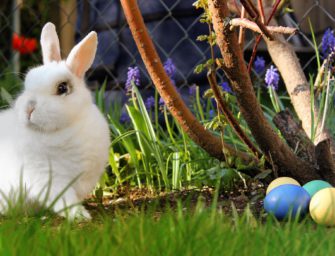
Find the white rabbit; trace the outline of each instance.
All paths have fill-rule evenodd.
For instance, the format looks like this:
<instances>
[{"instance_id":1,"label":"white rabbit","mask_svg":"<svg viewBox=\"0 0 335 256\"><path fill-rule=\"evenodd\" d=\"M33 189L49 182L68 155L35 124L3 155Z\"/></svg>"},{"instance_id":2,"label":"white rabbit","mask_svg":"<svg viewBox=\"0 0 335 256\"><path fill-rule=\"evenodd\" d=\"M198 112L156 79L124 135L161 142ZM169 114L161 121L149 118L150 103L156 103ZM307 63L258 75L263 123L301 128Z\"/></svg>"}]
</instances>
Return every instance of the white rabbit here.
<instances>
[{"instance_id":1,"label":"white rabbit","mask_svg":"<svg viewBox=\"0 0 335 256\"><path fill-rule=\"evenodd\" d=\"M49 205L61 194L60 198L53 206L53 210L72 219L79 217L84 218L91 218L89 214L80 203L92 190L103 172L108 159L110 139L108 123L93 102L91 94L84 81L84 75L91 65L95 56L97 45L97 34L93 32L89 33L83 40L74 47L65 61L61 61L59 42L55 27L52 23L47 23L42 30L41 37L41 43L44 65L32 69L27 73L24 84L24 91L17 99L13 107L0 113L0 191L0 212L4 215L7 209L6 199L19 191L23 184L27 194L27 200L44 200L46 196ZM66 207L67 211L61 211Z\"/></svg>"}]
</instances>

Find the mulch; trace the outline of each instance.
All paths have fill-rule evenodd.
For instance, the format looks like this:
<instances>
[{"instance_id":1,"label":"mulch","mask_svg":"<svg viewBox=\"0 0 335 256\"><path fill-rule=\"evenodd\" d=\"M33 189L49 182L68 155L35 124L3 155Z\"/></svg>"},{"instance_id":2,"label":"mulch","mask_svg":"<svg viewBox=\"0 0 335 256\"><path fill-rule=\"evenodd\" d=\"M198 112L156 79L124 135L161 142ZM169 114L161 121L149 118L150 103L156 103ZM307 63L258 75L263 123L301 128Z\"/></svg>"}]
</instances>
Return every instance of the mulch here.
<instances>
[{"instance_id":1,"label":"mulch","mask_svg":"<svg viewBox=\"0 0 335 256\"><path fill-rule=\"evenodd\" d=\"M178 191L160 192L152 191L148 189L130 188L124 188L104 196L99 200L93 196L87 199L84 204L90 212L94 219L103 216L114 216L117 214L131 214L143 211L149 211L158 216L167 210L174 210L181 205L183 209L188 210L192 212L196 207L200 203L206 207L211 207L215 199L215 189L211 187L204 187L202 188L183 189ZM228 191L224 190L219 191L217 198L217 208L228 215L232 214L233 209L236 209L237 213L243 213L247 206L255 216L260 216L263 211L263 201L265 194L265 189L263 184L257 180L249 180L245 187L240 184Z\"/></svg>"}]
</instances>

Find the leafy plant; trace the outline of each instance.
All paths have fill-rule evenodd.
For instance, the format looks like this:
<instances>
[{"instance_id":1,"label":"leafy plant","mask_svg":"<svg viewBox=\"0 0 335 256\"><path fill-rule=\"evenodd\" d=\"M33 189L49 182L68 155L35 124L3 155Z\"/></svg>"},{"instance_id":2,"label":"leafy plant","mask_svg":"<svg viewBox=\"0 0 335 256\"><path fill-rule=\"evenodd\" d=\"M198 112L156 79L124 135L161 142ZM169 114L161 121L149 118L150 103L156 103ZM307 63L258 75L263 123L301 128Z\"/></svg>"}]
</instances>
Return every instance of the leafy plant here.
<instances>
[{"instance_id":1,"label":"leafy plant","mask_svg":"<svg viewBox=\"0 0 335 256\"><path fill-rule=\"evenodd\" d=\"M17 93L18 94L22 87L22 81L13 73L8 70L5 70L0 76L0 108L5 108L9 106L13 101L16 97Z\"/></svg>"}]
</instances>

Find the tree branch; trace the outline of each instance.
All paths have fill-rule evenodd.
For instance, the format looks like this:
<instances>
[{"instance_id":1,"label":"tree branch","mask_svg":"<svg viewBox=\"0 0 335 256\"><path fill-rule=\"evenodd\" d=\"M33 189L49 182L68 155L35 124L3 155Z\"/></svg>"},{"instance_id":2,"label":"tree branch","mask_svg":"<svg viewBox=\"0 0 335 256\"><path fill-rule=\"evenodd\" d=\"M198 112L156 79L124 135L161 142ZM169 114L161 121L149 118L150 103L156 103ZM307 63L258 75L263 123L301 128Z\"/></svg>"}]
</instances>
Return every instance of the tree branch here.
<instances>
[{"instance_id":1,"label":"tree branch","mask_svg":"<svg viewBox=\"0 0 335 256\"><path fill-rule=\"evenodd\" d=\"M235 33L229 30L227 26L224 22L226 18L229 14L226 1L222 0L208 0L210 13L211 13L213 24L216 35L217 45L219 46L223 60L223 69L236 95L241 112L245 119L254 137L264 154L272 158L274 164L278 166L279 172L284 173L288 173L292 176L303 182L318 178L319 176L310 164L299 159L288 146L288 145L281 140L278 135L274 132L264 116L253 89L252 83L246 67L244 61L242 52L238 46L237 37Z\"/></svg>"},{"instance_id":2,"label":"tree branch","mask_svg":"<svg viewBox=\"0 0 335 256\"><path fill-rule=\"evenodd\" d=\"M204 128L198 121L187 107L175 88L172 84L170 79L166 73L152 41L145 26L143 19L138 7L136 0L121 0L121 4L130 29L140 54L150 76L157 90L163 99L171 113L185 132L192 140L211 155L219 159L224 160L226 154L237 156L246 162L257 161L256 159L245 153L238 151L233 147L221 141L221 139L215 136Z\"/></svg>"},{"instance_id":3,"label":"tree branch","mask_svg":"<svg viewBox=\"0 0 335 256\"><path fill-rule=\"evenodd\" d=\"M262 23L266 24L265 23L265 18L263 4L262 0L258 0L257 2L258 8L261 18Z\"/></svg>"},{"instance_id":4,"label":"tree branch","mask_svg":"<svg viewBox=\"0 0 335 256\"><path fill-rule=\"evenodd\" d=\"M293 106L298 117L302 122L302 126L310 139L312 136L312 130L315 130L315 134L314 143L315 145L326 139L331 139L331 149L334 155L335 153L335 145L329 132L327 129L322 131L320 122L312 127L312 119L318 120L319 110L316 106L313 106L314 117L312 117L311 110L311 95L309 82L307 80L296 54L291 46L282 35L276 33L274 41L267 40L264 36L265 43L267 44L268 51L274 63L277 67L284 81L285 85ZM277 21L273 20L271 22L273 26L277 25ZM269 20L273 14L273 10L270 15ZM265 9L269 9L268 5Z\"/></svg>"},{"instance_id":5,"label":"tree branch","mask_svg":"<svg viewBox=\"0 0 335 256\"><path fill-rule=\"evenodd\" d=\"M262 32L255 22L253 22L248 19L244 18L235 18L230 20L230 24L233 28L234 27L238 26L246 28L258 33L262 33ZM296 33L298 30L295 28L286 27L280 26L266 26L267 29L271 34L276 33L283 34L287 34L291 35Z\"/></svg>"},{"instance_id":6,"label":"tree branch","mask_svg":"<svg viewBox=\"0 0 335 256\"><path fill-rule=\"evenodd\" d=\"M257 9L250 0L240 0L241 4L242 4L246 11L255 22L257 25L262 34L267 37L268 40L273 40L273 37L262 22L259 18L260 16Z\"/></svg>"},{"instance_id":7,"label":"tree branch","mask_svg":"<svg viewBox=\"0 0 335 256\"><path fill-rule=\"evenodd\" d=\"M252 64L256 56L258 46L261 41L262 37L262 35L258 35L255 42L252 53L251 57L249 61L248 68L248 73L250 74L252 66ZM276 13L282 0L276 0L276 1L271 9L271 13L270 13L269 17L266 22L265 25L269 25L270 22L273 17ZM268 5L270 5L270 1L266 1Z\"/></svg>"},{"instance_id":8,"label":"tree branch","mask_svg":"<svg viewBox=\"0 0 335 256\"><path fill-rule=\"evenodd\" d=\"M333 158L331 152L331 143L329 139L327 139L317 144L316 148L316 152L317 162L319 166L319 172L322 178L326 180L332 184L333 185L335 185L335 166L333 160Z\"/></svg>"},{"instance_id":9,"label":"tree branch","mask_svg":"<svg viewBox=\"0 0 335 256\"><path fill-rule=\"evenodd\" d=\"M302 122L302 126L310 139L312 136L312 129L315 129L315 138L314 140L315 144L331 137L328 131L322 131L320 122L316 124L312 128L311 97L310 86L304 74L299 61L293 49L285 40L282 36L277 36L276 40L270 41L265 39L269 53L274 63L277 67L284 81L293 106L299 118ZM319 112L318 108L314 105L314 120L318 120Z\"/></svg>"},{"instance_id":10,"label":"tree branch","mask_svg":"<svg viewBox=\"0 0 335 256\"><path fill-rule=\"evenodd\" d=\"M310 140L305 132L302 128L301 125L296 122L291 114L288 109L277 113L273 120L274 123L281 132L281 133L286 140L290 147L293 149L297 156L304 160L309 162L317 168L316 163L315 151L315 147L311 140Z\"/></svg>"}]
</instances>

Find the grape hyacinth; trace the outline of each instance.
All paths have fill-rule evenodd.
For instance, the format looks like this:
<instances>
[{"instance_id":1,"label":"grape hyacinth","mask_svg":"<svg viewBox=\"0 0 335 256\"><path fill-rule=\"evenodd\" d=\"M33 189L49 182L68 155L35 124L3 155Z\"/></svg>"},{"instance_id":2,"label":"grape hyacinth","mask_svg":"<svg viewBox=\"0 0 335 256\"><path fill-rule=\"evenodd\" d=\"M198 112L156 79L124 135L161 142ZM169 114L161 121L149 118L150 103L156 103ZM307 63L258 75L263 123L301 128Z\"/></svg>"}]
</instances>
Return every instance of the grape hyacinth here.
<instances>
[{"instance_id":1,"label":"grape hyacinth","mask_svg":"<svg viewBox=\"0 0 335 256\"><path fill-rule=\"evenodd\" d=\"M216 114L214 110L212 108L209 112L209 118L212 119L214 118Z\"/></svg>"},{"instance_id":2,"label":"grape hyacinth","mask_svg":"<svg viewBox=\"0 0 335 256\"><path fill-rule=\"evenodd\" d=\"M279 89L278 88L279 79L280 79L277 68L275 68L272 64L269 69L268 68L265 75L265 79L266 87L271 87L275 90Z\"/></svg>"},{"instance_id":3,"label":"grape hyacinth","mask_svg":"<svg viewBox=\"0 0 335 256\"><path fill-rule=\"evenodd\" d=\"M122 123L126 123L130 122L130 118L127 112L122 112L121 116L120 117L120 122Z\"/></svg>"},{"instance_id":4,"label":"grape hyacinth","mask_svg":"<svg viewBox=\"0 0 335 256\"><path fill-rule=\"evenodd\" d=\"M233 92L231 88L228 83L229 82L224 82L220 84L223 90L224 91L228 93L233 94Z\"/></svg>"},{"instance_id":5,"label":"grape hyacinth","mask_svg":"<svg viewBox=\"0 0 335 256\"><path fill-rule=\"evenodd\" d=\"M171 58L169 58L165 61L164 66L164 68L167 74L170 78L173 78L176 72L176 68Z\"/></svg>"},{"instance_id":6,"label":"grape hyacinth","mask_svg":"<svg viewBox=\"0 0 335 256\"><path fill-rule=\"evenodd\" d=\"M126 82L125 87L127 91L131 91L132 86L131 84L132 80L136 86L140 86L140 71L138 67L136 66L134 67L128 67L127 78Z\"/></svg>"},{"instance_id":7,"label":"grape hyacinth","mask_svg":"<svg viewBox=\"0 0 335 256\"><path fill-rule=\"evenodd\" d=\"M261 74L264 71L265 67L265 61L263 57L259 56L257 56L255 61L254 64L254 69L257 74Z\"/></svg>"},{"instance_id":8,"label":"grape hyacinth","mask_svg":"<svg viewBox=\"0 0 335 256\"><path fill-rule=\"evenodd\" d=\"M166 105L165 104L165 103L162 97L160 97L159 101L159 105L162 106Z\"/></svg>"},{"instance_id":9,"label":"grape hyacinth","mask_svg":"<svg viewBox=\"0 0 335 256\"><path fill-rule=\"evenodd\" d=\"M164 65L164 69L169 77L170 77L171 81L173 84L174 86L175 84L175 80L173 79L176 73L176 68L171 58L169 58L165 61Z\"/></svg>"},{"instance_id":10,"label":"grape hyacinth","mask_svg":"<svg viewBox=\"0 0 335 256\"><path fill-rule=\"evenodd\" d=\"M189 89L189 95L192 96L196 96L196 92L197 86L194 84L190 86Z\"/></svg>"},{"instance_id":11,"label":"grape hyacinth","mask_svg":"<svg viewBox=\"0 0 335 256\"><path fill-rule=\"evenodd\" d=\"M154 107L155 105L155 98L152 96L151 96L147 98L145 102L145 105L147 109L150 109Z\"/></svg>"},{"instance_id":12,"label":"grape hyacinth","mask_svg":"<svg viewBox=\"0 0 335 256\"><path fill-rule=\"evenodd\" d=\"M333 52L335 49L335 38L334 33L329 27L324 33L321 44L322 48L322 53L325 59L331 52Z\"/></svg>"}]
</instances>

